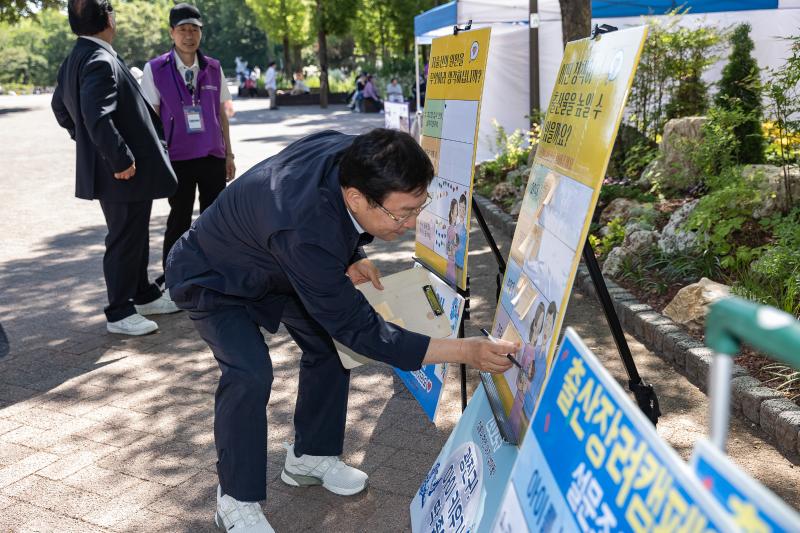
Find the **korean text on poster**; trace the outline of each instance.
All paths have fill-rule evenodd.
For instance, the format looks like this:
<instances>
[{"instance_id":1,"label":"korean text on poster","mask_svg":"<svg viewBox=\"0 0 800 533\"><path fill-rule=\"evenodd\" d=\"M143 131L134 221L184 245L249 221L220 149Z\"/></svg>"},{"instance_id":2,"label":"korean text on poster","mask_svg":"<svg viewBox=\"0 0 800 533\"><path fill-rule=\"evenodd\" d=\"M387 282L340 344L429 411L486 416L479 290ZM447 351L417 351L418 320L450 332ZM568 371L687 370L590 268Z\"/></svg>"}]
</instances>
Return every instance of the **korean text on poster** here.
<instances>
[{"instance_id":1,"label":"korean text on poster","mask_svg":"<svg viewBox=\"0 0 800 533\"><path fill-rule=\"evenodd\" d=\"M711 498L677 455L658 435L654 428L576 334L569 328L542 394L540 402L511 475L511 480L493 530L507 533L521 531L690 531L695 532L736 530L721 507Z\"/></svg>"}]
</instances>

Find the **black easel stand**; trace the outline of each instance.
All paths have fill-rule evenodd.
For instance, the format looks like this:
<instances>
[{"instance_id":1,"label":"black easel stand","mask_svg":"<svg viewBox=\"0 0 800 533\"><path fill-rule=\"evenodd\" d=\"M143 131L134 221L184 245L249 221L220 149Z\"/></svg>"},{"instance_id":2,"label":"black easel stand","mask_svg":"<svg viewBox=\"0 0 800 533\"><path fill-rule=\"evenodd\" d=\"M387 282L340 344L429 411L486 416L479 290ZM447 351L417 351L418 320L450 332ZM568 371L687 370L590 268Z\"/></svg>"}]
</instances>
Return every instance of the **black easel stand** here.
<instances>
[{"instance_id":1,"label":"black easel stand","mask_svg":"<svg viewBox=\"0 0 800 533\"><path fill-rule=\"evenodd\" d=\"M506 268L506 263L481 212L479 205L473 195L472 202L472 211L485 237L491 248L498 265L498 272L496 276L496 301L499 301L499 297ZM465 290L457 289L459 294L465 298L465 307L461 322L459 326L459 337L464 338L464 326L465 320L469 320L470 316L470 279L467 277ZM462 411L466 409L467 401L467 367L463 362L460 366L461 396Z\"/></svg>"},{"instance_id":2,"label":"black easel stand","mask_svg":"<svg viewBox=\"0 0 800 533\"><path fill-rule=\"evenodd\" d=\"M644 383L639 374L614 307L593 249L587 239L584 246L582 255L588 270L597 295L602 307L617 348L629 378L628 383L628 389L632 392L639 407L655 426L661 414L658 400L652 385Z\"/></svg>"}]
</instances>

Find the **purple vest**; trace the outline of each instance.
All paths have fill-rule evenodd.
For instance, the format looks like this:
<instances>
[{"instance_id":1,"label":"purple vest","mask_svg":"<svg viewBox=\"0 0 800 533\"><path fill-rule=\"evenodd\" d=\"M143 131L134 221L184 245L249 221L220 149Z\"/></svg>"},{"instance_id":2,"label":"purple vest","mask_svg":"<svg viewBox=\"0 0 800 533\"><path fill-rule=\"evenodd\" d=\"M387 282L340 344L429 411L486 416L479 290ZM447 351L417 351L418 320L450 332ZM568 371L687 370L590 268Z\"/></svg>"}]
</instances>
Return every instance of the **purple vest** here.
<instances>
[{"instance_id":1,"label":"purple vest","mask_svg":"<svg viewBox=\"0 0 800 533\"><path fill-rule=\"evenodd\" d=\"M221 125L219 119L221 82L221 69L218 61L197 52L199 68L193 98L177 68L173 50L149 61L154 83L160 94L160 116L168 145L170 161L181 161L213 156L225 159L226 153ZM204 132L188 133L184 111L184 106L201 105Z\"/></svg>"}]
</instances>

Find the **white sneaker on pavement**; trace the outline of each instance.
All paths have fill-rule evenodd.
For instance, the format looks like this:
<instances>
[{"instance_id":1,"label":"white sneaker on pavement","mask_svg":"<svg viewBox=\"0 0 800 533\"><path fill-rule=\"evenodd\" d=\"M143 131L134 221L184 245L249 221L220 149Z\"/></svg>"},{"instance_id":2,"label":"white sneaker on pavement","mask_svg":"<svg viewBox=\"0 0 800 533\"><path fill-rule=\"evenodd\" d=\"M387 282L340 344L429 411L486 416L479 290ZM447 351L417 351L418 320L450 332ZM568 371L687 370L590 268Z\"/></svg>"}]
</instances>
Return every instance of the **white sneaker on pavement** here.
<instances>
[{"instance_id":1,"label":"white sneaker on pavement","mask_svg":"<svg viewBox=\"0 0 800 533\"><path fill-rule=\"evenodd\" d=\"M275 533L273 529L267 520L258 502L242 502L222 493L220 484L217 488L217 510L215 516L215 523L217 528L227 532L244 533Z\"/></svg>"},{"instance_id":2,"label":"white sneaker on pavement","mask_svg":"<svg viewBox=\"0 0 800 533\"><path fill-rule=\"evenodd\" d=\"M170 298L168 292L164 292L160 297L153 301L142 305L135 305L136 311L141 315L171 314L181 311Z\"/></svg>"},{"instance_id":3,"label":"white sneaker on pavement","mask_svg":"<svg viewBox=\"0 0 800 533\"><path fill-rule=\"evenodd\" d=\"M335 456L321 456L303 455L299 457L295 457L293 445L283 443L287 453L284 469L281 474L282 481L291 486L306 486L321 485L328 490L336 494L346 496L354 495L362 491L366 488L368 480L367 474L353 467L347 465Z\"/></svg>"},{"instance_id":4,"label":"white sneaker on pavement","mask_svg":"<svg viewBox=\"0 0 800 533\"><path fill-rule=\"evenodd\" d=\"M147 319L139 314L133 314L121 320L113 322L107 322L107 332L136 336L149 334L157 330L159 326L154 322Z\"/></svg>"}]
</instances>

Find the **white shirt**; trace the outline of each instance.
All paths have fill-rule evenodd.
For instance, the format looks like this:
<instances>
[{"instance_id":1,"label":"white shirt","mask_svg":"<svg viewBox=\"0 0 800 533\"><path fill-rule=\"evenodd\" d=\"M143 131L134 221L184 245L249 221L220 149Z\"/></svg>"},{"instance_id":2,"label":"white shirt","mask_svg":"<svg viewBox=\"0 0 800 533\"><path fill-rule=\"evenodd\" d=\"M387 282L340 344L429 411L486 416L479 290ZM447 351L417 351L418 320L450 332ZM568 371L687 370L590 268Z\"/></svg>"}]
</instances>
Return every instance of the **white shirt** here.
<instances>
[{"instance_id":1,"label":"white shirt","mask_svg":"<svg viewBox=\"0 0 800 533\"><path fill-rule=\"evenodd\" d=\"M152 106L156 107L160 105L160 94L155 85L150 63L148 61L145 65L141 82L141 89L146 98ZM182 61L174 49L172 53L175 60L181 80L185 80L186 71L192 70L194 74L192 79L196 82L199 69L197 54L196 53L193 65L187 67ZM222 67L220 67L220 85L220 102L223 103L232 99L227 85Z\"/></svg>"},{"instance_id":2,"label":"white shirt","mask_svg":"<svg viewBox=\"0 0 800 533\"><path fill-rule=\"evenodd\" d=\"M346 205L346 207L347 211L356 230L359 234L360 235L365 233L365 231L363 228L357 221Z\"/></svg>"},{"instance_id":3,"label":"white shirt","mask_svg":"<svg viewBox=\"0 0 800 533\"><path fill-rule=\"evenodd\" d=\"M269 67L265 74L265 88L270 89L276 89L276 71L274 67Z\"/></svg>"},{"instance_id":4,"label":"white shirt","mask_svg":"<svg viewBox=\"0 0 800 533\"><path fill-rule=\"evenodd\" d=\"M117 54L113 48L110 43L101 39L91 36L80 36L80 37L94 42L99 45L105 49L116 58Z\"/></svg>"}]
</instances>

